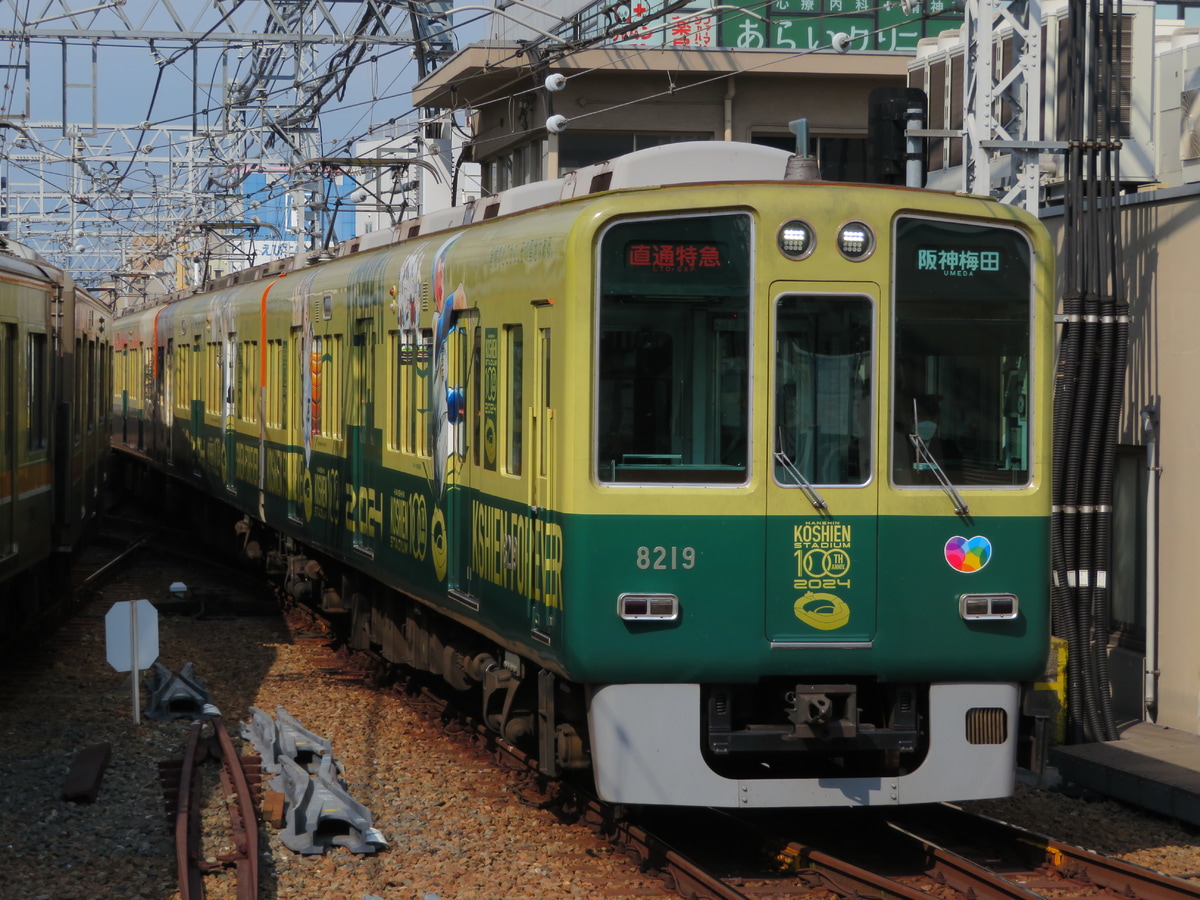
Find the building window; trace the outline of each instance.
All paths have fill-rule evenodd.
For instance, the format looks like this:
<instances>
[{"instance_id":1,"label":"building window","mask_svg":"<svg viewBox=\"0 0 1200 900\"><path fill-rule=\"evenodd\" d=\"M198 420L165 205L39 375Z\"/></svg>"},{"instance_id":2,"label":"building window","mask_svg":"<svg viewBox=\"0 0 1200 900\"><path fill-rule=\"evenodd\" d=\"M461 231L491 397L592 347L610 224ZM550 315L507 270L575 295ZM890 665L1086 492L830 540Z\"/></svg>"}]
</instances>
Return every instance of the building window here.
<instances>
[{"instance_id":1,"label":"building window","mask_svg":"<svg viewBox=\"0 0 1200 900\"><path fill-rule=\"evenodd\" d=\"M585 166L609 160L635 151L666 144L693 141L711 140L713 136L710 132L684 133L585 132L568 131L560 135L558 144L559 166L558 177Z\"/></svg>"},{"instance_id":2,"label":"building window","mask_svg":"<svg viewBox=\"0 0 1200 900\"><path fill-rule=\"evenodd\" d=\"M835 182L867 183L867 138L847 137L816 137L812 142L822 179ZM754 134L750 141L755 144L773 147L795 153L796 141L793 135Z\"/></svg>"}]
</instances>

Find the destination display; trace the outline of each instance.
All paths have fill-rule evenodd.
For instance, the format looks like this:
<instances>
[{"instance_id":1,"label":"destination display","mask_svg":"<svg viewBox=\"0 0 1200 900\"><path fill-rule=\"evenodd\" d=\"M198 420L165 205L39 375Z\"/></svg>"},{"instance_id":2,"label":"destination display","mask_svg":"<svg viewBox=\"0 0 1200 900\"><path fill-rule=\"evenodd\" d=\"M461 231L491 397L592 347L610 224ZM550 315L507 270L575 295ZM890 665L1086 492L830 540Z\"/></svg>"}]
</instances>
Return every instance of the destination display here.
<instances>
[{"instance_id":1,"label":"destination display","mask_svg":"<svg viewBox=\"0 0 1200 900\"><path fill-rule=\"evenodd\" d=\"M1026 317L1032 274L1032 260L1028 240L1016 229L984 226L968 223L902 217L897 221L894 251L897 302L924 305L939 301L967 302L1000 301L1013 304L1011 313L1022 319Z\"/></svg>"},{"instance_id":2,"label":"destination display","mask_svg":"<svg viewBox=\"0 0 1200 900\"><path fill-rule=\"evenodd\" d=\"M622 222L611 227L603 238L601 254L602 292L604 296L644 296L648 294L694 299L747 294L749 284L750 220L743 214L718 215Z\"/></svg>"}]
</instances>

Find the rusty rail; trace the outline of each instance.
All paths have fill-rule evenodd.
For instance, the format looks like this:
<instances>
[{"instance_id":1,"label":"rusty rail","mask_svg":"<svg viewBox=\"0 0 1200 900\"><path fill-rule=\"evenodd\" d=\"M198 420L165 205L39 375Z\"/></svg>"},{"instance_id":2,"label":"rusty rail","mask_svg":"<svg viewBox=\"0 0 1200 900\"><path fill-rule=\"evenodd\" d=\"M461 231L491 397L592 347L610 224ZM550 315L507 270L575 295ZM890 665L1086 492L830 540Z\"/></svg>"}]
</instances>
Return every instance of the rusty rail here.
<instances>
[{"instance_id":1,"label":"rusty rail","mask_svg":"<svg viewBox=\"0 0 1200 900\"><path fill-rule=\"evenodd\" d=\"M256 900L258 893L258 834L254 786L258 778L256 758L238 756L221 716L195 721L190 728L183 759L162 764L162 775L175 842L175 852L181 900L202 900L206 896L202 877L207 871L227 865L236 867L237 885L236 900ZM208 760L220 762L223 794L236 800L227 806L234 846L233 852L218 856L215 863L206 862L201 851L202 823L199 794L201 766Z\"/></svg>"}]
</instances>

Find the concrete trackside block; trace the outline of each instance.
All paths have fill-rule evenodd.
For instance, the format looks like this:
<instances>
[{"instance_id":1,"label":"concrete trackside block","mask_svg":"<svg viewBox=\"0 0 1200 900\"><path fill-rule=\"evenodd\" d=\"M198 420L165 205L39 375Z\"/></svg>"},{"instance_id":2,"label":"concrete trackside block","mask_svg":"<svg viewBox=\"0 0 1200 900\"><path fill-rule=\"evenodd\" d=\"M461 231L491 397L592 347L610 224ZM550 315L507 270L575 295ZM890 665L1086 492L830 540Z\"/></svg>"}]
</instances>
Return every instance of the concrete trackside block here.
<instances>
[{"instance_id":1,"label":"concrete trackside block","mask_svg":"<svg viewBox=\"0 0 1200 900\"><path fill-rule=\"evenodd\" d=\"M111 759L112 748L110 742L103 742L89 747L79 752L72 761L62 788L62 798L67 801L92 803L97 799L104 772Z\"/></svg>"}]
</instances>

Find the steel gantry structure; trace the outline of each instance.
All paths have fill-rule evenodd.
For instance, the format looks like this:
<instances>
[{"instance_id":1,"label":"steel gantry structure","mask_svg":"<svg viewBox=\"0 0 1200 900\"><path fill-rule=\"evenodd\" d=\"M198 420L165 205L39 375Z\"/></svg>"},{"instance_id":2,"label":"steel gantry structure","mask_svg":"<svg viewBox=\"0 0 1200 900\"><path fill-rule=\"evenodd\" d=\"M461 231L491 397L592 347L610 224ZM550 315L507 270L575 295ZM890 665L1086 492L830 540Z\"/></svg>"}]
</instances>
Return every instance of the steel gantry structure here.
<instances>
[{"instance_id":1,"label":"steel gantry structure","mask_svg":"<svg viewBox=\"0 0 1200 900\"><path fill-rule=\"evenodd\" d=\"M322 232L328 169L305 164L328 155L320 134L322 116L334 103L343 103L354 78L385 60L399 70L413 48L423 67L433 67L453 52L447 14L451 0L216 0L203 4L153 0L1 0L0 35L8 44L0 106L0 229L71 269L82 283L94 285L113 279L135 287L156 272L170 279L185 275L194 256L221 252L209 241L214 232L236 225L252 241L259 228L253 208L285 194L290 211L288 230L298 252L314 248ZM362 103L364 116L388 114L404 102L397 93L389 110L377 85L369 85ZM271 173L271 187L249 201L242 186L252 173ZM123 50L122 65L111 65Z\"/></svg>"}]
</instances>

